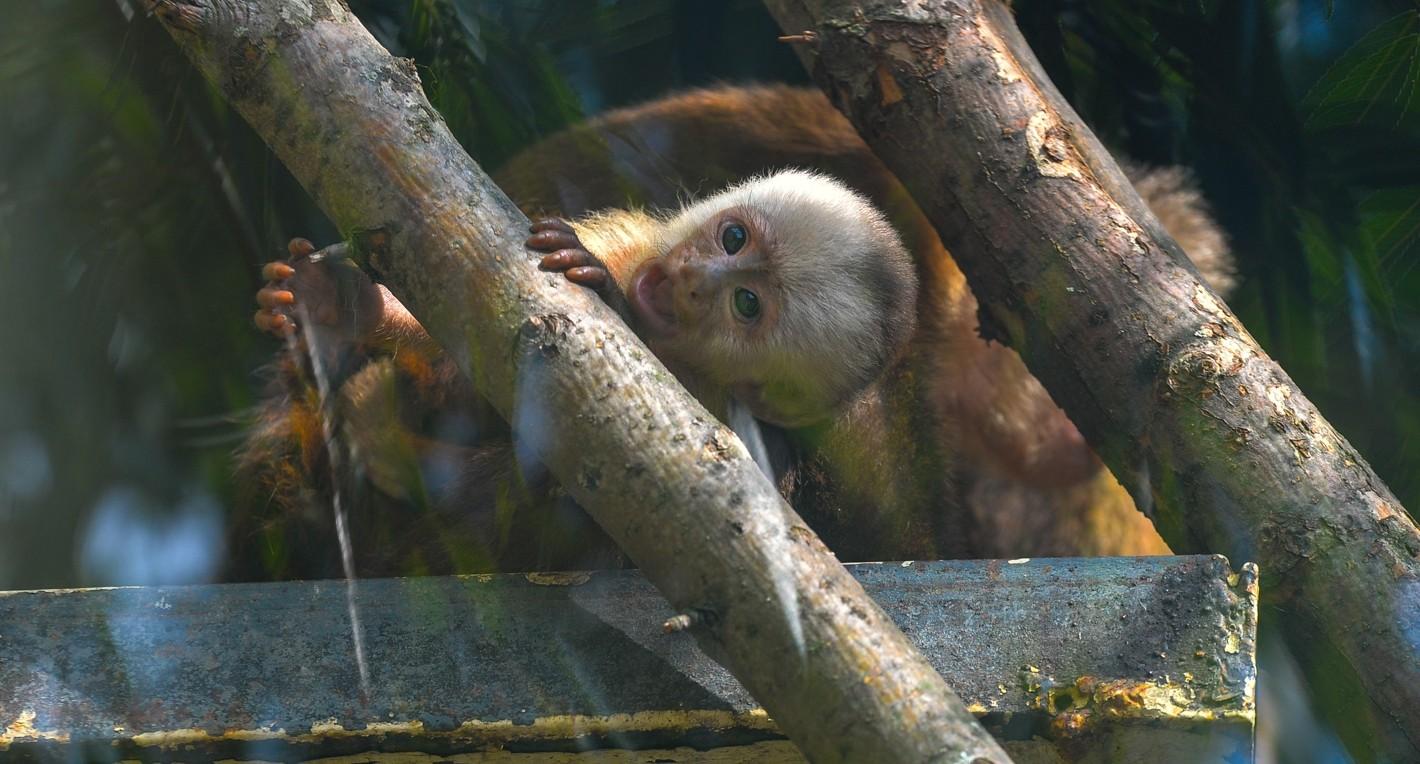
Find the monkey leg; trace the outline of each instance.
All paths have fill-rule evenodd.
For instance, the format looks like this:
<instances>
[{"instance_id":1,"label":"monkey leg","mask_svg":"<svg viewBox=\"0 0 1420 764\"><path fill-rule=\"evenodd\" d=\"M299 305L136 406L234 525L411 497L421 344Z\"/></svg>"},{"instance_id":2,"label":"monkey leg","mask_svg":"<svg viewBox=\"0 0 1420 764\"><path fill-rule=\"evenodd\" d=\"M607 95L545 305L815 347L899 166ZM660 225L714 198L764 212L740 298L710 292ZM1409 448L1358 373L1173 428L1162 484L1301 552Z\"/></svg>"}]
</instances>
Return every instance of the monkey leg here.
<instances>
[{"instance_id":1,"label":"monkey leg","mask_svg":"<svg viewBox=\"0 0 1420 764\"><path fill-rule=\"evenodd\" d=\"M252 319L259 329L280 336L293 335L303 324L338 329L350 339L358 341L379 325L384 302L376 285L345 256L343 243L318 251L307 239L295 238L288 244L289 258L268 263L261 270L268 283L257 293L258 310Z\"/></svg>"},{"instance_id":2,"label":"monkey leg","mask_svg":"<svg viewBox=\"0 0 1420 764\"><path fill-rule=\"evenodd\" d=\"M339 357L357 348L368 354L385 354L414 349L431 357L439 357L443 352L408 310L387 288L374 282L345 255L345 244L337 244L318 251L306 239L296 238L288 245L290 259L266 264L262 272L268 282L257 294L258 309L253 321L259 329L279 337L296 336L310 347L323 346L327 356Z\"/></svg>"}]
</instances>

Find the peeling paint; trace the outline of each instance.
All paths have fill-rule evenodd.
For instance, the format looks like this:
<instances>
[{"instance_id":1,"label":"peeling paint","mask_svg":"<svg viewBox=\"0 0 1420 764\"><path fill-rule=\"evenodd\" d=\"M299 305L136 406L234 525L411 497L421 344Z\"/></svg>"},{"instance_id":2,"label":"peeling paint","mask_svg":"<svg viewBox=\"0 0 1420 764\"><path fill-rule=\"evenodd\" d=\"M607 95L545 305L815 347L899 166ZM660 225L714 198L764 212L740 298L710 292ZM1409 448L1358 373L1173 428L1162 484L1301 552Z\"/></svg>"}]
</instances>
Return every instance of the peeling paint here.
<instances>
[{"instance_id":1,"label":"peeling paint","mask_svg":"<svg viewBox=\"0 0 1420 764\"><path fill-rule=\"evenodd\" d=\"M26 708L21 710L18 717L5 728L4 732L0 734L0 751L6 750L15 742L34 740L43 740L63 743L67 743L70 738L68 732L60 731L40 730L35 727L34 722L37 717L36 710Z\"/></svg>"},{"instance_id":2,"label":"peeling paint","mask_svg":"<svg viewBox=\"0 0 1420 764\"><path fill-rule=\"evenodd\" d=\"M524 574L524 578L531 583L544 586L578 586L585 583L591 579L591 574L587 572L558 573L554 572L535 572Z\"/></svg>"},{"instance_id":3,"label":"peeling paint","mask_svg":"<svg viewBox=\"0 0 1420 764\"><path fill-rule=\"evenodd\" d=\"M792 742L785 740L771 740L704 750L686 746L681 747L626 750L600 749L582 752L532 752L490 751L454 754L435 754L415 752L364 751L355 754L318 758L319 764L370 764L374 762L389 764L583 764L590 761L599 764L645 764L649 762L663 762L667 764L739 764L750 761L760 764L804 764L804 756ZM217 764L258 764L252 760L219 760Z\"/></svg>"},{"instance_id":4,"label":"peeling paint","mask_svg":"<svg viewBox=\"0 0 1420 764\"><path fill-rule=\"evenodd\" d=\"M608 736L622 733L744 730L778 734L778 727L761 707L742 712L711 710L667 710L603 715L552 715L535 719L531 722L467 720L451 730L430 730L419 720L371 723L359 728L346 728L333 719L311 725L308 731L290 733L280 728L233 729L214 734L202 729L191 728L146 732L132 736L131 741L140 747L166 750L225 742L279 741L294 744L311 744L333 739L351 739L406 736L428 739L476 740L480 745L496 748L511 742L566 740L586 736ZM0 751L11 743L44 740L68 742L68 734L35 730L33 726L34 712L27 709L0 740Z\"/></svg>"},{"instance_id":5,"label":"peeling paint","mask_svg":"<svg viewBox=\"0 0 1420 764\"><path fill-rule=\"evenodd\" d=\"M110 586L109 587L69 588L37 589L0 591L0 598L6 598L15 596L41 594L56 595L104 591L136 590L144 588L137 586Z\"/></svg>"},{"instance_id":6,"label":"peeling paint","mask_svg":"<svg viewBox=\"0 0 1420 764\"><path fill-rule=\"evenodd\" d=\"M1086 676L1076 678L1073 683L1060 684L1046 679L1041 684L1037 702L1055 717L1051 720L1051 730L1060 737L1074 737L1089 731L1101 721L1174 719L1201 722L1234 721L1250 725L1255 722L1255 710L1250 702L1217 708L1206 705L1193 684L1191 675L1187 675L1182 684L1168 681L1167 677L1159 681L1140 681L1132 679L1116 679L1104 680Z\"/></svg>"}]
</instances>

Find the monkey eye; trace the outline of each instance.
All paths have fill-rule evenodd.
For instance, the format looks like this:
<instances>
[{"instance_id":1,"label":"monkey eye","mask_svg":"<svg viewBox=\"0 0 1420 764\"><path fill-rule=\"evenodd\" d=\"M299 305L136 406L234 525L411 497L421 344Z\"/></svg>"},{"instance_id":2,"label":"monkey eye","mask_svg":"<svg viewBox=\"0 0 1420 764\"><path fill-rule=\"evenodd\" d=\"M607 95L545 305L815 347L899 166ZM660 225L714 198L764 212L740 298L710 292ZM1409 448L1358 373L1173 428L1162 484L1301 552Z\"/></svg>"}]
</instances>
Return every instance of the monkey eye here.
<instances>
[{"instance_id":1,"label":"monkey eye","mask_svg":"<svg viewBox=\"0 0 1420 764\"><path fill-rule=\"evenodd\" d=\"M761 308L758 296L753 292L744 288L736 288L733 295L733 306L736 313L745 320L753 320L759 315Z\"/></svg>"},{"instance_id":2,"label":"monkey eye","mask_svg":"<svg viewBox=\"0 0 1420 764\"><path fill-rule=\"evenodd\" d=\"M736 223L728 226L724 229L721 235L721 240L722 246L725 252L730 255L735 255L744 247L748 239L748 233L743 225Z\"/></svg>"}]
</instances>

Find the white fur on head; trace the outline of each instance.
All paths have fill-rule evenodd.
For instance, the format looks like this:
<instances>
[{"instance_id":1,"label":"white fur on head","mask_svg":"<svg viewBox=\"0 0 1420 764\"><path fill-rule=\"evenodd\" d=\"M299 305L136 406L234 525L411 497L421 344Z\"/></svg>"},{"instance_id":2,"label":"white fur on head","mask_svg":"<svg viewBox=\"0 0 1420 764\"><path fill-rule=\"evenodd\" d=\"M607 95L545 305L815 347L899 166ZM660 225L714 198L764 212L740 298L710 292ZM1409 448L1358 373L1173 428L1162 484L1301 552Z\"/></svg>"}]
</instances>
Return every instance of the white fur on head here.
<instances>
[{"instance_id":1,"label":"white fur on head","mask_svg":"<svg viewBox=\"0 0 1420 764\"><path fill-rule=\"evenodd\" d=\"M787 425L802 424L829 416L833 410L870 384L899 353L915 326L917 282L914 264L892 226L872 204L840 182L825 175L799 170L786 170L746 181L686 208L669 221L665 231L670 242L681 241L712 216L732 206L752 209L767 230L768 257L783 294L776 326L758 341L748 342L736 337L712 336L700 351L713 356L711 367L733 373L742 378L719 380L732 385L748 385L760 390L760 401L746 400L761 418Z\"/></svg>"}]
</instances>

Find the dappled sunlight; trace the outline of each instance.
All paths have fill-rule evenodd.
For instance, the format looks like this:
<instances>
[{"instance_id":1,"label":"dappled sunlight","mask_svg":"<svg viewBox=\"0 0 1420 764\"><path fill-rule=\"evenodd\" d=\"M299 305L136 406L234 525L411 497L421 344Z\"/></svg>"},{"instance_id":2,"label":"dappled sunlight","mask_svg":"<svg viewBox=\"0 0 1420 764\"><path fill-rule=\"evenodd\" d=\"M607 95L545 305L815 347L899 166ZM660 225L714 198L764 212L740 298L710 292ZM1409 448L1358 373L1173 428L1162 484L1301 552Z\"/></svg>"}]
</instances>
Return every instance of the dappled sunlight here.
<instances>
[{"instance_id":1,"label":"dappled sunlight","mask_svg":"<svg viewBox=\"0 0 1420 764\"><path fill-rule=\"evenodd\" d=\"M224 511L212 496L204 491L193 491L170 507L160 504L133 487L119 485L107 491L96 504L81 535L79 564L83 580L90 585L161 585L205 583L215 579L223 556Z\"/></svg>"}]
</instances>

